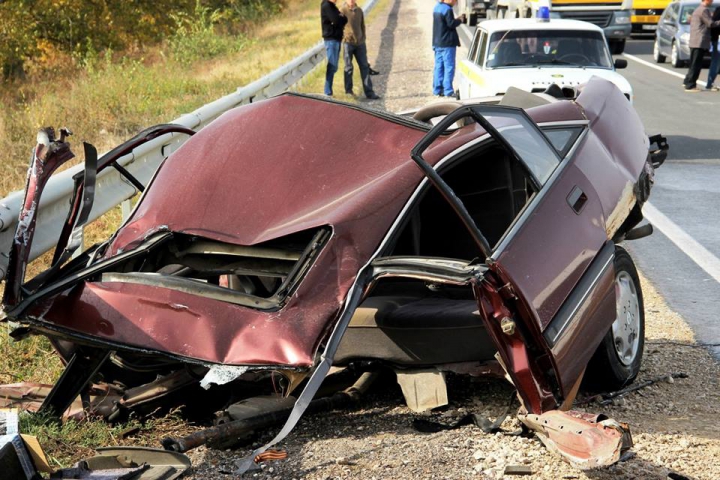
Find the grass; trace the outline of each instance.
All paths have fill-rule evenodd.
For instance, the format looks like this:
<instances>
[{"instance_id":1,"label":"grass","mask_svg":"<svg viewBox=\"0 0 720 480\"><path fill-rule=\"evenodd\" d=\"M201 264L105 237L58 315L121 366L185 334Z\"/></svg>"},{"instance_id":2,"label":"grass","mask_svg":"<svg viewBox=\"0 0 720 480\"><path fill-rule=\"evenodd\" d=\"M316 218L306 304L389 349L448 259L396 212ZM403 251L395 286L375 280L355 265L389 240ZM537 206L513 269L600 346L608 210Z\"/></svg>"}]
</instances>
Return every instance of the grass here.
<instances>
[{"instance_id":1,"label":"grass","mask_svg":"<svg viewBox=\"0 0 720 480\"><path fill-rule=\"evenodd\" d=\"M259 27L250 36L233 39L212 37L207 30L208 23L201 24L196 32L199 43L183 47L180 42L193 42L191 36L168 44L167 49L148 50L140 54L117 55L110 52L85 58L81 66L51 80L38 80L25 84L0 87L0 151L0 197L24 187L27 164L37 129L43 126L67 126L75 132L74 142L90 141L103 153L147 126L172 120L257 79L289 61L320 41L319 6L317 0L295 0L287 3L287 9ZM187 434L192 428L176 413L157 419L134 419L116 426L97 420L55 422L37 414L22 414L21 431L38 437L53 467L67 467L80 458L91 456L95 447L125 444L158 446L160 437L170 434ZM54 384L63 368L48 339L42 336L32 336L16 343L9 338L10 325L0 323L0 384L28 381ZM89 246L108 237L121 224L121 214L118 206L85 228L85 245ZM322 94L325 68L322 63L293 90ZM200 45L217 49L216 57L198 61L197 49L180 58L172 52ZM28 267L28 277L33 276L48 266L52 254L46 253ZM391 0L380 0L365 22L370 23ZM335 78L334 91L344 92L342 66ZM355 97L339 94L337 99L357 103ZM357 67L354 82L357 91L361 84ZM122 435L129 430L137 431L131 436Z\"/></svg>"}]
</instances>

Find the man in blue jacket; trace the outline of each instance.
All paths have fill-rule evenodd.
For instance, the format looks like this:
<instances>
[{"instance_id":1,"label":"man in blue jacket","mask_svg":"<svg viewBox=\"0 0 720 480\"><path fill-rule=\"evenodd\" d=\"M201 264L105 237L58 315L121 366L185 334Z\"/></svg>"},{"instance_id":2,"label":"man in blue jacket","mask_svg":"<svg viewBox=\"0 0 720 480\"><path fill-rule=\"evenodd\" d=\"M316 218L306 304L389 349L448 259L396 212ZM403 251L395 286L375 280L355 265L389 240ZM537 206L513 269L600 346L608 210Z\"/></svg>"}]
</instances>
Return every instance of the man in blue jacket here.
<instances>
[{"instance_id":1,"label":"man in blue jacket","mask_svg":"<svg viewBox=\"0 0 720 480\"><path fill-rule=\"evenodd\" d=\"M453 97L455 93L453 86L455 67L456 50L460 43L456 29L460 24L465 22L465 14L456 19L452 11L458 0L440 0L433 10L433 48L435 56L435 62L433 74L433 93L438 96Z\"/></svg>"}]
</instances>

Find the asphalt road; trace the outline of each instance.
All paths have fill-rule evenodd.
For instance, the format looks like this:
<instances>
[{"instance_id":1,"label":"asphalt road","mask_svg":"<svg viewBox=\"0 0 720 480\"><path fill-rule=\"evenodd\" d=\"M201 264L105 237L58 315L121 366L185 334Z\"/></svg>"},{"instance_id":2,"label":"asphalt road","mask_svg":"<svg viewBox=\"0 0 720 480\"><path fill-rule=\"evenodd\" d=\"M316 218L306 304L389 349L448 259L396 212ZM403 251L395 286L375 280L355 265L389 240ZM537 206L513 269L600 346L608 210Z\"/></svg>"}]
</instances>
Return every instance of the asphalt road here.
<instances>
[{"instance_id":1,"label":"asphalt road","mask_svg":"<svg viewBox=\"0 0 720 480\"><path fill-rule=\"evenodd\" d=\"M675 69L668 64L656 65L652 58L652 40L633 40L628 42L623 58L628 59L628 68L620 72L632 83L635 95L635 106L645 125L648 133L661 133L667 137L670 145L668 160L657 172L656 183L651 196L652 207L645 209L646 217L655 225L655 233L648 238L626 243L641 270L657 287L672 309L680 313L694 330L699 342L720 344L720 221L720 96L720 92L685 93L681 84L687 69ZM716 358L720 359L720 347L711 347ZM708 75L705 68L699 78L704 81Z\"/></svg>"}]
</instances>

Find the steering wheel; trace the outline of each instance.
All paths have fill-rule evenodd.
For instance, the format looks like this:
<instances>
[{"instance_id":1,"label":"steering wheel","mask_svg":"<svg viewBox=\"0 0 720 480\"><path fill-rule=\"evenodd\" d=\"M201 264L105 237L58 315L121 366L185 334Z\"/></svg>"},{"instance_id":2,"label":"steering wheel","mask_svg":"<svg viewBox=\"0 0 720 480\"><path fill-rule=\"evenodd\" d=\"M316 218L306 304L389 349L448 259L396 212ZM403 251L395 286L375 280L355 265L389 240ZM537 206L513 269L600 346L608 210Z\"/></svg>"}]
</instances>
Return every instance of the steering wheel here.
<instances>
[{"instance_id":1,"label":"steering wheel","mask_svg":"<svg viewBox=\"0 0 720 480\"><path fill-rule=\"evenodd\" d=\"M462 106L462 103L457 101L444 101L440 102L431 103L422 107L416 112L413 114L412 118L419 121L427 123L431 123L431 119L447 115L458 108ZM455 123L461 128L469 123L470 118L466 117Z\"/></svg>"},{"instance_id":2,"label":"steering wheel","mask_svg":"<svg viewBox=\"0 0 720 480\"><path fill-rule=\"evenodd\" d=\"M578 53L570 53L558 57L557 59L564 62L582 64L586 63L587 64L591 63L589 58L586 55Z\"/></svg>"}]
</instances>

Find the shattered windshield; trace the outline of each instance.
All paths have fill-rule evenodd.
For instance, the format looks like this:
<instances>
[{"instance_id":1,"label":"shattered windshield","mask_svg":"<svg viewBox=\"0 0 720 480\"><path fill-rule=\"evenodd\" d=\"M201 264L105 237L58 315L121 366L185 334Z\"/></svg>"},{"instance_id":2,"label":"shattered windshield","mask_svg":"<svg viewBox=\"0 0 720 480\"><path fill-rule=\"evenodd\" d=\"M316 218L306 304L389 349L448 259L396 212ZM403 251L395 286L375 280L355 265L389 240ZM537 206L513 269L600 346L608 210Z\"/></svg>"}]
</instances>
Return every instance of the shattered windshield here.
<instances>
[{"instance_id":1,"label":"shattered windshield","mask_svg":"<svg viewBox=\"0 0 720 480\"><path fill-rule=\"evenodd\" d=\"M612 62L606 46L605 40L600 32L588 31L558 30L513 30L496 32L492 34L489 45L486 66L490 68L533 67L575 67L612 68Z\"/></svg>"}]
</instances>

